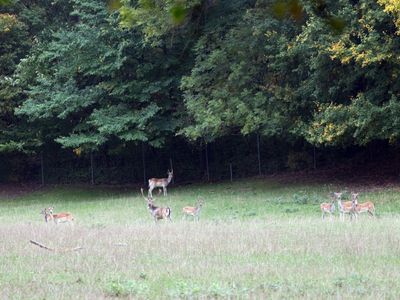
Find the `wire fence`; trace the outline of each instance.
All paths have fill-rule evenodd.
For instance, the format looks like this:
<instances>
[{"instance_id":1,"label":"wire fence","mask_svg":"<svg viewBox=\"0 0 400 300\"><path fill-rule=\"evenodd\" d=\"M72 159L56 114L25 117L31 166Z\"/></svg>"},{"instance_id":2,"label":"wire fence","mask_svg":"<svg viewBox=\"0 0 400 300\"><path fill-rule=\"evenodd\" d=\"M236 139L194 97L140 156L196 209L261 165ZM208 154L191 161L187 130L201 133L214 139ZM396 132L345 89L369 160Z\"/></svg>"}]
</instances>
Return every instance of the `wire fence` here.
<instances>
[{"instance_id":1,"label":"wire fence","mask_svg":"<svg viewBox=\"0 0 400 300\"><path fill-rule=\"evenodd\" d=\"M146 144L142 144L119 149L104 149L96 152L82 153L79 157L71 150L61 148L56 146L50 147L35 155L25 156L0 156L0 181L32 181L44 184L70 184L75 183L98 184L142 184L147 185L147 180L153 177L160 178L167 177L167 169L174 169L174 182L181 184L200 181L234 180L245 177L266 175L287 170L294 170L315 169L335 164L340 157L363 163L363 159L374 159L374 152L370 149L361 151L356 149L351 150L325 149L320 149L304 143L294 144L289 144L256 136L244 137L240 136L221 139L211 143L201 143L193 144L180 140L173 140L162 148L153 148ZM377 147L377 151L382 155L382 148Z\"/></svg>"}]
</instances>

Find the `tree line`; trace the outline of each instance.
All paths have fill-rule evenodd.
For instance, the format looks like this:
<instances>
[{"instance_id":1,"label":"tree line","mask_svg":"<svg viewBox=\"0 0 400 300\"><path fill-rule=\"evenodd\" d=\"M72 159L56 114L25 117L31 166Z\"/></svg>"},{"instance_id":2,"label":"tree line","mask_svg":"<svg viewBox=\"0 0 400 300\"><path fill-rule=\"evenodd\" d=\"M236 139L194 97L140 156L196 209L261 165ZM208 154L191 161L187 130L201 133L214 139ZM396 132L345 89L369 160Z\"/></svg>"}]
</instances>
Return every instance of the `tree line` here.
<instances>
[{"instance_id":1,"label":"tree line","mask_svg":"<svg viewBox=\"0 0 400 300\"><path fill-rule=\"evenodd\" d=\"M226 153L224 161L239 161L246 147L235 144L238 138L244 141L260 137L264 144L275 148L267 158L282 167L296 159L308 166L312 165L309 155L316 149L327 152L366 147L378 141L393 147L397 146L400 133L400 80L400 13L398 0L307 1L293 0L164 0L111 1L91 0L1 0L0 5L0 151L3 160L18 166L13 172L30 174L29 157L36 157L33 165L37 168L37 156L44 152L50 159L60 153L72 158L96 153L98 158L105 153L119 160L129 151L138 162L143 146L174 153L175 157L189 156L184 164L197 164L188 154L188 150L203 153L205 145L224 142L219 151Z\"/></svg>"}]
</instances>

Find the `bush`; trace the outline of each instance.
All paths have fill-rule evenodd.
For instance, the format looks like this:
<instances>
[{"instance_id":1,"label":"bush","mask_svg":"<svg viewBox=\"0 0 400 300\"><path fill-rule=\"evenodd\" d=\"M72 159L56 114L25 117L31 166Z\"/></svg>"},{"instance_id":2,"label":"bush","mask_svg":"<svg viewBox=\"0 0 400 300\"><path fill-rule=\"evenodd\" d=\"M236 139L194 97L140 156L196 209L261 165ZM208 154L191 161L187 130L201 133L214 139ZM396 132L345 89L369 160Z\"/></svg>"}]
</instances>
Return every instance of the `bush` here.
<instances>
[{"instance_id":1,"label":"bush","mask_svg":"<svg viewBox=\"0 0 400 300\"><path fill-rule=\"evenodd\" d=\"M149 291L148 285L146 283L133 280L123 280L119 279L117 280L113 280L108 284L106 288L106 292L109 296L120 297L125 297L131 295L144 295L148 293Z\"/></svg>"}]
</instances>

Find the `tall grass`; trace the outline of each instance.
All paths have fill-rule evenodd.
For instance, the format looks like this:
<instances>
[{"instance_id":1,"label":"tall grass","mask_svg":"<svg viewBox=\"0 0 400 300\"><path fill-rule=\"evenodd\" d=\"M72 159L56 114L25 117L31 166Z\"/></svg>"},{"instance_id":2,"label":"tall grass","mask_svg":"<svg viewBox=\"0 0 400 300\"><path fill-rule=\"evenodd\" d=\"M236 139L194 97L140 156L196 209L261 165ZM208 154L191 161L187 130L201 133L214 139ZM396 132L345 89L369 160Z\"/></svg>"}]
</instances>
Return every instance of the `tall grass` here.
<instances>
[{"instance_id":1,"label":"tall grass","mask_svg":"<svg viewBox=\"0 0 400 300\"><path fill-rule=\"evenodd\" d=\"M319 185L289 185L260 180L226 184L170 188L168 198L158 197L155 203L170 206L173 211L173 222L154 223L137 191L124 190L55 188L30 195L20 199L0 202L0 299L42 299L46 298L69 299L98 299L114 297L139 298L340 298L380 298L397 299L400 295L400 221L396 212L400 200L395 190L381 190L363 194L364 198L374 198L379 217L374 219L364 216L356 222L333 220L322 221L317 203L325 199L328 190L341 188ZM74 226L45 224L39 210L51 204L60 210L70 210L78 220ZM199 195L206 201L200 222L181 220L180 208L194 202ZM32 239L58 249L82 246L83 250L67 252L51 252L28 243Z\"/></svg>"}]
</instances>

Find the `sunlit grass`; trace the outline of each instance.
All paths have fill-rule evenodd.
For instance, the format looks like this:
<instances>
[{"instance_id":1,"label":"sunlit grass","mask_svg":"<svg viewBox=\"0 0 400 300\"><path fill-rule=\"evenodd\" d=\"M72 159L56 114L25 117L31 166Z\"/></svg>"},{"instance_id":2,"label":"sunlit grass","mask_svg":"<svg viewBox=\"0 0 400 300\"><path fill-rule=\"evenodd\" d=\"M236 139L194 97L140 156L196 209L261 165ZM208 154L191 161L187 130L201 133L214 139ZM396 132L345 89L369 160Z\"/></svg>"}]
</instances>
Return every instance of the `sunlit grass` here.
<instances>
[{"instance_id":1,"label":"sunlit grass","mask_svg":"<svg viewBox=\"0 0 400 300\"><path fill-rule=\"evenodd\" d=\"M399 198L395 188L362 193L361 199L372 199L376 204L379 218L361 217L358 222L339 221L337 216L331 221L322 221L318 206L319 202L326 201L328 191L345 189L326 185L285 184L267 180L253 180L232 183L170 187L168 197L157 196L155 204L171 206L173 213L173 222L154 223L137 188L122 189L54 187L14 200L1 200L0 208L0 298L33 299L53 298L62 299L78 298L97 299L110 297L151 298L253 297L258 298L400 298L400 239ZM45 224L39 210L53 204L56 211L69 211L75 215L76 225L64 225ZM195 203L199 195L206 200L200 221L182 220L181 207ZM54 253L30 244L31 238L55 249L85 247L80 251Z\"/></svg>"}]
</instances>

